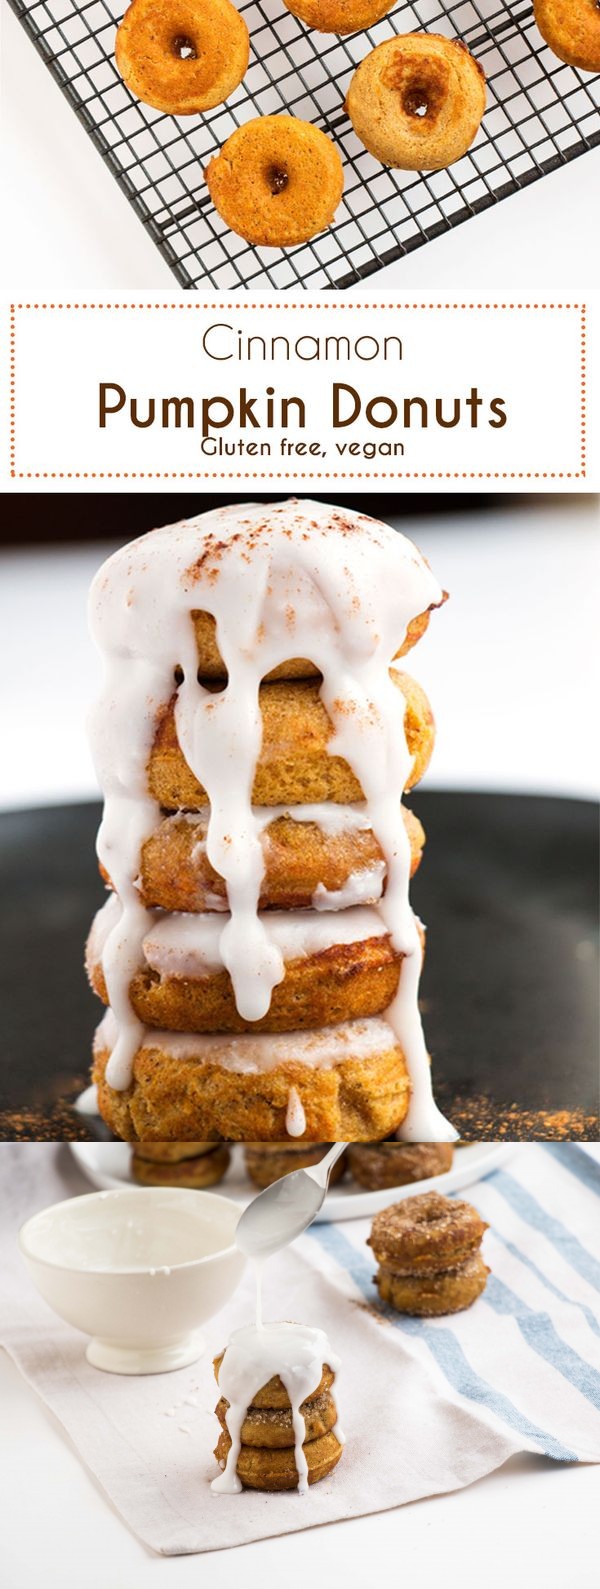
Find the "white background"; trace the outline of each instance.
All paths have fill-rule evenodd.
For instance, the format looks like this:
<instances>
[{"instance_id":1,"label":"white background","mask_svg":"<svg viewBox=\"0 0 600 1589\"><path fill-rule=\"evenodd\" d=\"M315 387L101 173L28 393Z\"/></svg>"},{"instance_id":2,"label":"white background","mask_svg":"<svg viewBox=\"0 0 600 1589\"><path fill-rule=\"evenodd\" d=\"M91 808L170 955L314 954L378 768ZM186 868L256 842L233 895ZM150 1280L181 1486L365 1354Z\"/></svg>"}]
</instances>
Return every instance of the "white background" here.
<instances>
[{"instance_id":1,"label":"white background","mask_svg":"<svg viewBox=\"0 0 600 1589\"><path fill-rule=\"evenodd\" d=\"M3 215L12 217L3 239L2 277L6 291L25 293L168 288L174 284L171 272L150 240L16 20L4 7L4 139L11 142L11 161L6 170ZM539 291L540 281L555 290L582 291L598 285L600 152L598 148L378 273L377 288L491 292L501 283L503 292Z\"/></svg>"},{"instance_id":2,"label":"white background","mask_svg":"<svg viewBox=\"0 0 600 1589\"><path fill-rule=\"evenodd\" d=\"M563 496L516 503L508 499L492 512L398 519L406 533L414 537L452 598L432 619L426 636L406 659L407 667L422 682L431 699L437 722L437 744L425 787L521 790L595 797L598 784L598 740L595 717L598 688L598 600L600 547L598 499ZM0 806L23 806L94 797L96 788L85 736L85 714L100 680L100 663L86 632L86 597L91 577L112 546L6 552L0 558L0 717L3 723L3 755L0 759ZM156 497L156 524L169 522L169 497Z\"/></svg>"}]
</instances>

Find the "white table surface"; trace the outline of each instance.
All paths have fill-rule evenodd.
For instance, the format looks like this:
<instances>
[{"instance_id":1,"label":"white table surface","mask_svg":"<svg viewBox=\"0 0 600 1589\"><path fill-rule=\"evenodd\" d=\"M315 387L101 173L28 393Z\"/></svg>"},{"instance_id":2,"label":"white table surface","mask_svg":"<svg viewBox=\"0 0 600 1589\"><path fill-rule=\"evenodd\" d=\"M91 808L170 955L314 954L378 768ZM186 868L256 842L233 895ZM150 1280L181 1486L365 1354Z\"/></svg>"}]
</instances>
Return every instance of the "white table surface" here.
<instances>
[{"instance_id":1,"label":"white table surface","mask_svg":"<svg viewBox=\"0 0 600 1589\"><path fill-rule=\"evenodd\" d=\"M423 787L517 790L595 798L598 787L597 737L591 730L599 681L597 597L600 572L599 499L563 496L516 503L509 498L492 512L402 519L402 527L417 540L451 598L406 663L430 695L437 721L436 749ZM100 663L85 628L87 591L94 573L112 548L110 544L0 553L0 713L3 753L0 759L0 809L96 797L97 789L85 734L85 715L100 681ZM170 522L169 495L156 497L156 523Z\"/></svg>"},{"instance_id":2,"label":"white table surface","mask_svg":"<svg viewBox=\"0 0 600 1589\"><path fill-rule=\"evenodd\" d=\"M145 290L174 288L173 276L102 161L16 19L4 5L2 85L4 148L11 148L4 175L4 228L0 284L10 293ZM378 273L368 290L404 289L477 291L586 290L597 285L598 244L600 240L600 147Z\"/></svg>"}]
</instances>

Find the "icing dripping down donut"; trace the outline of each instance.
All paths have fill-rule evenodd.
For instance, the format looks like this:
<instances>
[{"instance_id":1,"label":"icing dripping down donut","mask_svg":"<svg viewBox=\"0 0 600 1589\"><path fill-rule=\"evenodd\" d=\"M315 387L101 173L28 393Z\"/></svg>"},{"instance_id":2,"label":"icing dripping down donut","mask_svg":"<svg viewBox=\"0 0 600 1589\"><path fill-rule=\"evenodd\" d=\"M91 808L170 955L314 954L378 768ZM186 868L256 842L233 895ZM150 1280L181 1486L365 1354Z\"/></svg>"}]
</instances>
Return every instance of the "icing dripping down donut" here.
<instances>
[{"instance_id":1,"label":"icing dripping down donut","mask_svg":"<svg viewBox=\"0 0 600 1589\"><path fill-rule=\"evenodd\" d=\"M289 1397L295 1441L294 1450L299 1493L306 1493L308 1486L308 1469L303 1446L306 1430L300 1407L318 1388L325 1363L337 1374L340 1364L323 1329L288 1322L265 1323L258 1321L233 1333L220 1365L218 1375L219 1390L229 1403L226 1415L226 1424L231 1443L224 1470L211 1484L215 1493L238 1494L242 1486L236 1470L240 1452L242 1424L255 1395L275 1376L279 1377ZM345 1441L337 1422L333 1431L340 1445Z\"/></svg>"},{"instance_id":2,"label":"icing dripping down donut","mask_svg":"<svg viewBox=\"0 0 600 1589\"><path fill-rule=\"evenodd\" d=\"M284 958L267 912L257 910L263 874L262 820L252 806L251 796L262 731L258 692L262 678L293 656L308 656L323 678L319 692L334 728L329 751L346 759L364 792L364 810L385 859L386 889L375 909L396 950L406 956L399 993L386 1015L406 1058L412 1085L411 1104L402 1134L413 1141L444 1140L456 1134L435 1108L417 1000L421 953L417 926L409 904L410 847L400 810L411 762L404 726L405 700L388 671L412 621L443 600L443 592L410 540L365 515L306 501L224 508L150 533L118 551L103 565L93 583L90 600L91 631L105 658L105 684L90 723L93 756L105 801L97 854L120 899L122 910L102 949L103 974L118 1030L106 1074L112 1088L129 1086L133 1057L145 1034L129 1003L129 982L143 961L143 946L155 926L155 914L142 906L136 885L142 846L162 819L160 807L148 795L146 770L159 714L171 700L177 670L176 729L181 751L210 800L205 849L211 865L226 881L229 913L219 928L219 957L231 977L239 1016L250 1022L261 1019L269 1009L272 990L284 977ZM198 680L196 642L191 614L200 608L213 616L227 683L218 694Z\"/></svg>"}]
</instances>

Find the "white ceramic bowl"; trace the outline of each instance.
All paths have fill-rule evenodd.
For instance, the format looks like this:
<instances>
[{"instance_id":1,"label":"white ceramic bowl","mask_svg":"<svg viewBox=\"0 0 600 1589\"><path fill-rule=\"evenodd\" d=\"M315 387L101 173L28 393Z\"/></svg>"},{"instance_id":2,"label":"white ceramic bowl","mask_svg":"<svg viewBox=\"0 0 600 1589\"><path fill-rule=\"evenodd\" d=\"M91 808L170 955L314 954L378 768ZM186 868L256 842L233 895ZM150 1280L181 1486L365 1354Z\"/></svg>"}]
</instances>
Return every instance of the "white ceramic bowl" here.
<instances>
[{"instance_id":1,"label":"white ceramic bowl","mask_svg":"<svg viewBox=\"0 0 600 1589\"><path fill-rule=\"evenodd\" d=\"M241 1277L246 1262L233 1243L240 1210L226 1198L210 1192L171 1188L131 1188L78 1196L46 1208L26 1222L19 1234L20 1250L40 1294L60 1317L92 1337L85 1355L94 1366L111 1372L133 1374L164 1372L196 1361L206 1345L197 1329L229 1300Z\"/></svg>"}]
</instances>

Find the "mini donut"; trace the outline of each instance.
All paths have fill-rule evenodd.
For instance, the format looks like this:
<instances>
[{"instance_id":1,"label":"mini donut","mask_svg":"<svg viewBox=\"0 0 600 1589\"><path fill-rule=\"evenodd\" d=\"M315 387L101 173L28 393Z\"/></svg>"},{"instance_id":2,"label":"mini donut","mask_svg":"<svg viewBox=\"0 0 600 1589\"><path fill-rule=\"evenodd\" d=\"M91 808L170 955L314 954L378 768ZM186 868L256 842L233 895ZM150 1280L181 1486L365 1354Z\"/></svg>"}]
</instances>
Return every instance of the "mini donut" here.
<instances>
[{"instance_id":1,"label":"mini donut","mask_svg":"<svg viewBox=\"0 0 600 1589\"><path fill-rule=\"evenodd\" d=\"M242 1445L236 1465L236 1471L244 1487L268 1491L291 1490L297 1488L298 1478L293 1448L271 1450L264 1447ZM307 1462L309 1486L329 1475L340 1459L343 1448L332 1431L318 1438L304 1442L303 1449ZM215 1451L215 1457L223 1469L232 1443L226 1430L222 1430Z\"/></svg>"},{"instance_id":2,"label":"mini donut","mask_svg":"<svg viewBox=\"0 0 600 1589\"><path fill-rule=\"evenodd\" d=\"M327 752L333 729L319 692L319 683L309 679L261 685L260 694L262 725L262 745L255 772L252 799L254 805L304 804L330 800L346 804L365 799L362 787L346 761ZM190 771L178 743L174 716L176 695L159 716L148 766L148 791L165 810L202 810L208 806L207 792ZM412 676L391 669L390 677L406 698L404 726L412 763L406 787L411 788L423 777L431 757L435 735L433 714L425 692Z\"/></svg>"},{"instance_id":3,"label":"mini donut","mask_svg":"<svg viewBox=\"0 0 600 1589\"><path fill-rule=\"evenodd\" d=\"M341 36L354 33L370 27L390 11L392 0L284 0L287 9L311 28L325 34L333 33Z\"/></svg>"},{"instance_id":4,"label":"mini donut","mask_svg":"<svg viewBox=\"0 0 600 1589\"><path fill-rule=\"evenodd\" d=\"M216 621L213 614L203 610L196 610L191 612L197 647L199 677L207 682L212 680L223 682L227 676L225 666L219 651L216 632ZM320 677L319 671L309 659L293 658L276 667L265 675L266 683L278 679L311 678ZM437 605L442 606L448 598L445 591L439 604L434 604L408 624L404 641L395 654L394 660L400 659L421 639L427 629L431 613Z\"/></svg>"},{"instance_id":5,"label":"mini donut","mask_svg":"<svg viewBox=\"0 0 600 1589\"><path fill-rule=\"evenodd\" d=\"M287 1392L278 1374L270 1379L264 1387L254 1394L251 1405L253 1409L268 1409L275 1410L280 1409L291 1410L291 1403ZM324 1364L321 1379L308 1400L313 1401L326 1395L332 1388L335 1376L329 1365ZM225 1351L213 1359L213 1368L217 1385L219 1382L219 1374ZM300 1409L304 1413L307 1402L303 1402Z\"/></svg>"},{"instance_id":6,"label":"mini donut","mask_svg":"<svg viewBox=\"0 0 600 1589\"><path fill-rule=\"evenodd\" d=\"M117 66L128 88L143 102L160 111L177 116L184 116L202 112L222 104L239 85L247 69L249 58L249 36L246 24L230 0L133 0L117 31L115 51Z\"/></svg>"},{"instance_id":7,"label":"mini donut","mask_svg":"<svg viewBox=\"0 0 600 1589\"><path fill-rule=\"evenodd\" d=\"M136 1150L136 1156L150 1163L178 1163L184 1160L199 1158L214 1151L215 1147L215 1142L169 1142L146 1144L141 1144Z\"/></svg>"},{"instance_id":8,"label":"mini donut","mask_svg":"<svg viewBox=\"0 0 600 1589\"><path fill-rule=\"evenodd\" d=\"M348 943L341 943L285 962L284 979L273 988L269 1011L260 1019L249 1023L237 1010L232 982L228 970L208 971L194 980L181 975L163 975L148 965L134 974L128 992L133 1011L145 1025L174 1032L195 1033L289 1032L310 1029L381 1014L393 1000L398 986L402 956L393 946L389 934ZM91 986L105 1004L109 1001L100 958L96 958L94 923L88 942L87 968Z\"/></svg>"},{"instance_id":9,"label":"mini donut","mask_svg":"<svg viewBox=\"0 0 600 1589\"><path fill-rule=\"evenodd\" d=\"M298 909L311 907L317 889L336 894L352 883L362 887L362 903L376 903L383 886L383 853L371 828L350 827L328 832L315 822L304 822L287 815L274 816L261 835L265 867L258 908ZM207 816L202 813L177 813L167 816L142 847L138 887L141 900L147 907L189 913L227 909L227 893L224 879L213 869L206 852ZM420 821L412 811L402 806L402 815L410 846L412 878L420 863L426 836ZM370 891L364 886L371 877L378 886ZM101 866L101 874L107 882L107 874Z\"/></svg>"},{"instance_id":10,"label":"mini donut","mask_svg":"<svg viewBox=\"0 0 600 1589\"><path fill-rule=\"evenodd\" d=\"M132 1159L132 1173L135 1180L142 1185L172 1186L196 1189L205 1189L220 1182L228 1169L230 1158L229 1149L224 1145L212 1145L210 1151L198 1157L189 1157L169 1162L152 1162L134 1152Z\"/></svg>"},{"instance_id":11,"label":"mini donut","mask_svg":"<svg viewBox=\"0 0 600 1589\"><path fill-rule=\"evenodd\" d=\"M220 153L210 161L205 171L205 177L215 208L231 230L256 246L289 247L308 241L332 223L343 192L343 171L341 159L334 144L320 129L295 117L281 115L259 117L245 123L227 139Z\"/></svg>"},{"instance_id":12,"label":"mini donut","mask_svg":"<svg viewBox=\"0 0 600 1589\"><path fill-rule=\"evenodd\" d=\"M250 1406L242 1424L241 1437L243 1445L271 1449L287 1449L296 1445L291 1409L269 1409ZM304 1419L306 1441L312 1441L328 1433L334 1426L337 1420L336 1406L330 1393L325 1391L322 1395L306 1400L299 1408ZM230 1404L222 1397L215 1410L223 1429L227 1429L226 1416Z\"/></svg>"},{"instance_id":13,"label":"mini donut","mask_svg":"<svg viewBox=\"0 0 600 1589\"><path fill-rule=\"evenodd\" d=\"M347 1152L350 1173L359 1184L369 1190L385 1189L423 1180L450 1171L453 1159L453 1144L441 1143L409 1144L390 1141L370 1144L349 1144Z\"/></svg>"},{"instance_id":14,"label":"mini donut","mask_svg":"<svg viewBox=\"0 0 600 1589\"><path fill-rule=\"evenodd\" d=\"M284 1142L290 1090L295 1089L306 1117L305 1141L368 1141L396 1130L404 1120L409 1106L410 1083L403 1055L389 1028L374 1052L362 1056L359 1037L353 1059L351 1037L341 1051L347 1056L322 1068L286 1057L277 1062L277 1039L268 1039L272 1068L242 1072L219 1062L218 1054L231 1058L232 1040L208 1039L196 1048L198 1040L181 1038L175 1045L158 1034L154 1046L149 1035L134 1056L132 1084L118 1092L105 1080L110 1047L100 1028L95 1041L93 1079L98 1089L99 1112L116 1137L129 1141L155 1141L192 1139ZM298 1034L298 1054L302 1055L302 1042L323 1044L323 1033ZM331 1043L340 1042L333 1028ZM252 1037L252 1043L266 1041Z\"/></svg>"},{"instance_id":15,"label":"mini donut","mask_svg":"<svg viewBox=\"0 0 600 1589\"><path fill-rule=\"evenodd\" d=\"M388 166L408 170L439 170L462 158L476 136L487 103L484 71L462 43L436 34L408 34L382 42L360 63L351 81L345 106L357 136L375 158Z\"/></svg>"},{"instance_id":16,"label":"mini donut","mask_svg":"<svg viewBox=\"0 0 600 1589\"><path fill-rule=\"evenodd\" d=\"M477 1250L460 1265L455 1268L428 1275L401 1275L382 1265L374 1278L382 1300L399 1312L417 1316L439 1316L463 1310L472 1304L485 1288L489 1271L480 1254Z\"/></svg>"},{"instance_id":17,"label":"mini donut","mask_svg":"<svg viewBox=\"0 0 600 1589\"><path fill-rule=\"evenodd\" d=\"M539 31L550 48L562 61L583 71L600 72L600 9L597 0L534 0L534 14Z\"/></svg>"},{"instance_id":18,"label":"mini donut","mask_svg":"<svg viewBox=\"0 0 600 1589\"><path fill-rule=\"evenodd\" d=\"M320 1143L311 1146L304 1143L284 1142L277 1144L248 1143L245 1148L245 1162L248 1176L259 1189L264 1189L282 1177L298 1169L307 1168L318 1163L332 1144ZM343 1177L346 1166L346 1157L343 1153L332 1167L329 1178L329 1185L335 1184Z\"/></svg>"},{"instance_id":19,"label":"mini donut","mask_svg":"<svg viewBox=\"0 0 600 1589\"><path fill-rule=\"evenodd\" d=\"M479 1246L487 1225L473 1206L466 1202L446 1198L437 1192L431 1191L407 1199L382 1211L375 1217L368 1243L372 1248L379 1264L392 1268L396 1275L432 1275L444 1269L454 1269L466 1261Z\"/></svg>"}]
</instances>

